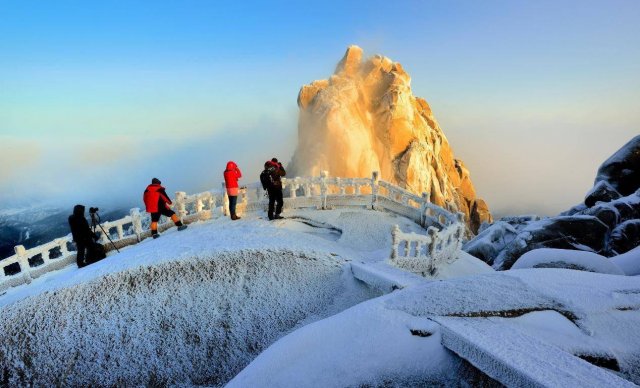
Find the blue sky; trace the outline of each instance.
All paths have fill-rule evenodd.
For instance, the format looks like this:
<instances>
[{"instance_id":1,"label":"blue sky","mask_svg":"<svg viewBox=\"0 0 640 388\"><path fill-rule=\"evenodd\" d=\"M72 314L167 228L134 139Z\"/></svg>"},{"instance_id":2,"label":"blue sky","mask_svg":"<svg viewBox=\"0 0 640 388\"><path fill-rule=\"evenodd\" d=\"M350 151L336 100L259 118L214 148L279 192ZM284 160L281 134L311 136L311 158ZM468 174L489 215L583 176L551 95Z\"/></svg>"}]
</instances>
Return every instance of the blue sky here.
<instances>
[{"instance_id":1,"label":"blue sky","mask_svg":"<svg viewBox=\"0 0 640 388\"><path fill-rule=\"evenodd\" d=\"M218 185L225 160L234 159L253 173L262 160L276 154L285 160L294 152L297 118L296 96L300 85L329 76L348 45L359 44L369 56L379 52L401 63L412 77L413 94L428 99L457 156L466 162L479 193L498 213L529 212L552 214L579 202L591 185L599 164L640 130L640 22L640 1L560 1L280 2L276 3L188 1L54 2L0 1L0 195L10 200L41 197L100 200L100 194L123 199L135 198L150 176L162 176L172 189L199 190Z\"/></svg>"}]
</instances>

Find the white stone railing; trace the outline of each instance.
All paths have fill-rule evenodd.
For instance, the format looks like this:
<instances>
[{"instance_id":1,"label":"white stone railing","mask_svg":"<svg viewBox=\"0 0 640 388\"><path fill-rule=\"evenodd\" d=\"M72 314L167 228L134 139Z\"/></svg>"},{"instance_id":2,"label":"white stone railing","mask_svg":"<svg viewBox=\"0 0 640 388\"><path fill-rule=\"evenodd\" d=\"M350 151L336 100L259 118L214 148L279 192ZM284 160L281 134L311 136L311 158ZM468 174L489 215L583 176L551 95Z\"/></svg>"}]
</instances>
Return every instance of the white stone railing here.
<instances>
[{"instance_id":1,"label":"white stone railing","mask_svg":"<svg viewBox=\"0 0 640 388\"><path fill-rule=\"evenodd\" d=\"M318 177L283 178L284 209L331 209L339 207L358 207L389 211L409 218L429 230L436 230L438 238L429 240L439 244L435 250L440 255L446 255L447 250L455 251L452 244L440 244L449 230L464 229L464 223L455 214L430 202L427 194L419 196L385 181L380 180L377 172L373 173L371 178L348 178L330 177L325 171ZM30 282L44 273L61 268L75 262L76 254L68 249L72 236L67 236L28 250L21 246L14 247L16 254L0 261L0 292L14 286ZM228 202L223 183L222 190L215 190L189 195L184 192L176 192L173 208L184 223L217 218L228 215ZM133 208L129 215L117 220L102 223L113 245L102 230L98 228L101 243L109 250L135 244L150 236L150 214L142 214L138 208ZM238 215L249 212L266 211L268 203L261 185L259 181L246 186L240 192L237 208ZM406 255L401 255L399 246L405 241L409 244L431 236L408 235L394 230L394 264L404 268L408 266L400 263ZM157 229L161 232L174 225L171 221L162 217ZM422 256L415 256L420 260L424 260Z\"/></svg>"},{"instance_id":2,"label":"white stone railing","mask_svg":"<svg viewBox=\"0 0 640 388\"><path fill-rule=\"evenodd\" d=\"M457 222L452 223L440 230L432 226L428 226L426 235L402 232L396 224L392 231L392 249L389 261L392 265L423 276L434 276L445 263L451 263L457 259L462 246L462 240L465 234L464 213L457 213Z\"/></svg>"}]
</instances>

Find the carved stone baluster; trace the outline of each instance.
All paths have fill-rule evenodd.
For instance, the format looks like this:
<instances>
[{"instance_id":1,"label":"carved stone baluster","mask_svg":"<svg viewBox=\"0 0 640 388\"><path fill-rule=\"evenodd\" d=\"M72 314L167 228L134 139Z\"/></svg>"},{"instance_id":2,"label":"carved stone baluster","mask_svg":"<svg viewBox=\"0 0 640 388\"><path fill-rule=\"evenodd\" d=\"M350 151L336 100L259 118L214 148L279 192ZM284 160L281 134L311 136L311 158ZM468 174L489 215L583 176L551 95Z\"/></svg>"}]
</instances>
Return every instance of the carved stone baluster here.
<instances>
[{"instance_id":1,"label":"carved stone baluster","mask_svg":"<svg viewBox=\"0 0 640 388\"><path fill-rule=\"evenodd\" d=\"M204 195L200 194L196 196L195 206L195 210L196 214L198 214L203 211L204 205L203 200L203 196Z\"/></svg>"},{"instance_id":2,"label":"carved stone baluster","mask_svg":"<svg viewBox=\"0 0 640 388\"><path fill-rule=\"evenodd\" d=\"M142 223L142 216L139 208L134 208L130 209L130 214L132 218L132 222L134 233L136 234L138 241L141 241L141 236L143 232Z\"/></svg>"},{"instance_id":3,"label":"carved stone baluster","mask_svg":"<svg viewBox=\"0 0 640 388\"><path fill-rule=\"evenodd\" d=\"M295 199L297 196L297 191L299 184L299 177L295 177L290 187L290 198Z\"/></svg>"},{"instance_id":4,"label":"carved stone baluster","mask_svg":"<svg viewBox=\"0 0 640 388\"><path fill-rule=\"evenodd\" d=\"M429 273L434 274L436 269L436 262L435 264L436 256L437 232L437 229L433 227L429 227L427 230L427 235L429 236L430 240L428 248L429 259L429 263L428 267L429 269Z\"/></svg>"},{"instance_id":5,"label":"carved stone baluster","mask_svg":"<svg viewBox=\"0 0 640 388\"><path fill-rule=\"evenodd\" d=\"M379 188L379 175L378 171L374 171L372 172L371 185L372 200L371 203L372 209L376 209L377 203L377 199Z\"/></svg>"},{"instance_id":6,"label":"carved stone baluster","mask_svg":"<svg viewBox=\"0 0 640 388\"><path fill-rule=\"evenodd\" d=\"M30 269L31 269L28 261L28 257L25 249L23 245L19 245L14 247L14 251L18 258L17 262L19 263L20 268L21 272L20 272L24 279L26 283L31 283Z\"/></svg>"},{"instance_id":7,"label":"carved stone baluster","mask_svg":"<svg viewBox=\"0 0 640 388\"><path fill-rule=\"evenodd\" d=\"M123 239L124 237L124 232L123 227L121 223L120 223L116 225L116 229L118 237L118 239Z\"/></svg>"},{"instance_id":8,"label":"carved stone baluster","mask_svg":"<svg viewBox=\"0 0 640 388\"><path fill-rule=\"evenodd\" d=\"M397 259L399 254L398 250L399 246L399 236L400 230L398 225L394 225L392 229L392 245L391 258L393 259Z\"/></svg>"},{"instance_id":9,"label":"carved stone baluster","mask_svg":"<svg viewBox=\"0 0 640 388\"><path fill-rule=\"evenodd\" d=\"M57 240L60 250L61 258L63 258L69 255L69 252L67 247L68 239L66 238L61 238Z\"/></svg>"},{"instance_id":10,"label":"carved stone baluster","mask_svg":"<svg viewBox=\"0 0 640 388\"><path fill-rule=\"evenodd\" d=\"M229 214L228 210L229 206L229 199L227 195L226 194L226 187L225 182L222 182L222 199L223 203L222 207L222 213L224 216L228 216Z\"/></svg>"}]
</instances>

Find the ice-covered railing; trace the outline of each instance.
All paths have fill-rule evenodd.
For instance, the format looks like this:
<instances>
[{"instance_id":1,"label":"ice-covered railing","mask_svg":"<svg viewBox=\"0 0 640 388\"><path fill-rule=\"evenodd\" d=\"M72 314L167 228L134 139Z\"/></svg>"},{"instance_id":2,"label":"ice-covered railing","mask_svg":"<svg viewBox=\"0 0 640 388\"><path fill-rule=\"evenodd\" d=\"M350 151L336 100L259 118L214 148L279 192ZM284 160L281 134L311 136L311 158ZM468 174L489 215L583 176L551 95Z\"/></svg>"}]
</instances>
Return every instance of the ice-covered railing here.
<instances>
[{"instance_id":1,"label":"ice-covered railing","mask_svg":"<svg viewBox=\"0 0 640 388\"><path fill-rule=\"evenodd\" d=\"M457 259L462 246L462 240L465 233L464 213L457 213L457 222L452 223L440 230L432 226L428 226L426 235L402 232L396 224L392 231L392 249L390 261L393 265L411 272L425 276L431 276L436 275L439 269L446 263L450 263Z\"/></svg>"},{"instance_id":2,"label":"ice-covered railing","mask_svg":"<svg viewBox=\"0 0 640 388\"><path fill-rule=\"evenodd\" d=\"M399 247L404 242L408 246L417 241L424 245L423 239L430 239L438 258L445 256L449 258L457 254L459 242L445 237L459 229L464 230L463 220L454 214L455 208L448 206L448 210L429 202L429 194L419 196L380 179L376 171L370 178L347 178L331 177L324 171L319 177L283 178L284 209L330 209L340 207L359 207L388 211L409 218L429 230L437 230L436 237L403 234L394 231L394 252L393 263L405 269L414 268L401 263L404 256ZM0 292L17 285L27 283L45 273L75 262L76 255L72 248L71 236L67 236L28 250L21 246L15 248L15 255L0 261ZM184 223L217 218L228 215L228 202L223 183L221 190L213 190L189 195L184 192L176 192L173 208ZM106 235L99 227L100 241L108 250L135 244L152 235L149 229L150 217L148 213L142 214L138 208L133 208L129 215L118 220L102 223ZM268 202L261 185L258 181L241 189L237 209L238 214L266 211ZM161 232L173 226L172 222L162 217L158 227ZM422 260L423 264L415 264L416 268L425 266L425 257L419 255L412 258L413 263Z\"/></svg>"}]
</instances>

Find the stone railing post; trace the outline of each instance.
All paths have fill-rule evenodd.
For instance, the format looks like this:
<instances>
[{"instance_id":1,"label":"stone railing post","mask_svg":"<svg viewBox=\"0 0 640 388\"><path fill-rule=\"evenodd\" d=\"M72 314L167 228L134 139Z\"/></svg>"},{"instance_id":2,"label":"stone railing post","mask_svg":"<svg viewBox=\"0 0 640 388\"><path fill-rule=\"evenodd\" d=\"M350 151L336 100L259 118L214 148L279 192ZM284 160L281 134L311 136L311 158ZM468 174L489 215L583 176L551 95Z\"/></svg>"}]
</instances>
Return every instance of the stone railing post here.
<instances>
[{"instance_id":1,"label":"stone railing post","mask_svg":"<svg viewBox=\"0 0 640 388\"><path fill-rule=\"evenodd\" d=\"M229 199L226 193L226 187L225 182L221 182L222 190L222 195L223 205L222 214L225 216L229 216L229 210L228 212L229 206Z\"/></svg>"},{"instance_id":2,"label":"stone railing post","mask_svg":"<svg viewBox=\"0 0 640 388\"><path fill-rule=\"evenodd\" d=\"M67 246L67 242L68 242L67 238L61 238L57 240L56 240L58 245L60 249L61 258L63 258L69 255L69 252Z\"/></svg>"},{"instance_id":3,"label":"stone railing post","mask_svg":"<svg viewBox=\"0 0 640 388\"><path fill-rule=\"evenodd\" d=\"M321 171L320 178L320 189L322 209L325 210L327 209L327 197L328 187L326 182L328 174L328 171Z\"/></svg>"},{"instance_id":4,"label":"stone railing post","mask_svg":"<svg viewBox=\"0 0 640 388\"><path fill-rule=\"evenodd\" d=\"M398 225L394 225L392 229L392 245L391 258L395 260L398 256L399 238L398 234L400 233L400 230Z\"/></svg>"},{"instance_id":5,"label":"stone railing post","mask_svg":"<svg viewBox=\"0 0 640 388\"><path fill-rule=\"evenodd\" d=\"M430 193L424 192L422 194L422 202L420 210L421 214L421 226L425 227L426 226L428 205L430 197Z\"/></svg>"},{"instance_id":6,"label":"stone railing post","mask_svg":"<svg viewBox=\"0 0 640 388\"><path fill-rule=\"evenodd\" d=\"M293 180L292 178L289 189L290 194L290 198L294 199L297 197L297 193L296 192L298 187L299 179L300 178L296 177Z\"/></svg>"},{"instance_id":7,"label":"stone railing post","mask_svg":"<svg viewBox=\"0 0 640 388\"><path fill-rule=\"evenodd\" d=\"M116 224L116 229L118 237L118 239L123 239L124 237L124 232L122 224L118 224L117 226Z\"/></svg>"},{"instance_id":8,"label":"stone railing post","mask_svg":"<svg viewBox=\"0 0 640 388\"><path fill-rule=\"evenodd\" d=\"M196 214L199 214L203 209L204 208L203 197L200 193L196 197L195 206L195 210Z\"/></svg>"},{"instance_id":9,"label":"stone railing post","mask_svg":"<svg viewBox=\"0 0 640 388\"><path fill-rule=\"evenodd\" d=\"M141 241L141 236L143 232L142 223L142 217L139 208L134 208L130 209L130 215L132 218L132 224L135 235L136 234L138 241Z\"/></svg>"},{"instance_id":10,"label":"stone railing post","mask_svg":"<svg viewBox=\"0 0 640 388\"><path fill-rule=\"evenodd\" d=\"M371 183L372 201L371 203L372 209L376 209L377 205L377 199L379 187L378 185L379 183L379 172L377 171L373 171L372 174Z\"/></svg>"},{"instance_id":11,"label":"stone railing post","mask_svg":"<svg viewBox=\"0 0 640 388\"><path fill-rule=\"evenodd\" d=\"M30 267L26 253L26 248L22 245L18 245L14 247L14 251L18 258L18 262L20 267L21 275L24 279L26 283L30 283L32 279L30 275Z\"/></svg>"},{"instance_id":12,"label":"stone railing post","mask_svg":"<svg viewBox=\"0 0 640 388\"><path fill-rule=\"evenodd\" d=\"M179 191L175 193L175 200L177 213L181 220L181 222L186 215L187 215L186 206L186 196L187 196L186 192Z\"/></svg>"},{"instance_id":13,"label":"stone railing post","mask_svg":"<svg viewBox=\"0 0 640 388\"><path fill-rule=\"evenodd\" d=\"M430 237L430 242L428 247L429 257L429 272L434 275L436 270L435 266L437 238L437 229L433 227L429 227L426 234Z\"/></svg>"}]
</instances>

